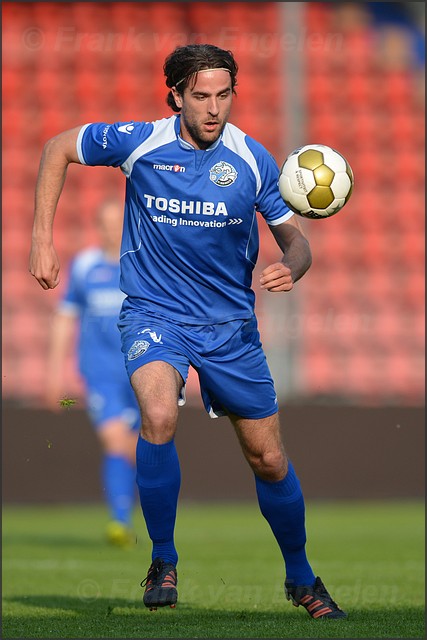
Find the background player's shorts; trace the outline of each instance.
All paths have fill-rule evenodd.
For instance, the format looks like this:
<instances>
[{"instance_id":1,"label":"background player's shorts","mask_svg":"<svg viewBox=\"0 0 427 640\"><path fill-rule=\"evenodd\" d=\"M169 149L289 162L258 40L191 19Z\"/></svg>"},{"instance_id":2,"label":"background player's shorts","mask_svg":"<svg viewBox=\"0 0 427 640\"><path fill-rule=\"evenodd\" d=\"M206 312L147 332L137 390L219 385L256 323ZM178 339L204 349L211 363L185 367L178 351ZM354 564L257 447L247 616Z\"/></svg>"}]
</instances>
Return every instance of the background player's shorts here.
<instances>
[{"instance_id":1,"label":"background player's shorts","mask_svg":"<svg viewBox=\"0 0 427 640\"><path fill-rule=\"evenodd\" d=\"M140 425L140 413L136 397L126 375L122 381L114 381L110 380L106 381L101 378L94 383L93 381L87 383L87 409L91 420L97 430L101 429L108 420L118 418L124 421L128 426L130 430L138 430Z\"/></svg>"},{"instance_id":2,"label":"background player's shorts","mask_svg":"<svg viewBox=\"0 0 427 640\"><path fill-rule=\"evenodd\" d=\"M194 325L178 323L165 318L161 318L133 308L128 303L120 317L119 327L122 339L122 349L129 378L139 368L145 364L155 361L164 361L173 366L180 374L185 385L190 365L198 372L201 393L205 408L212 418L232 413L245 418L259 419L276 413L278 409L274 385L260 340L255 316L248 320L238 320L212 325Z\"/></svg>"}]
</instances>

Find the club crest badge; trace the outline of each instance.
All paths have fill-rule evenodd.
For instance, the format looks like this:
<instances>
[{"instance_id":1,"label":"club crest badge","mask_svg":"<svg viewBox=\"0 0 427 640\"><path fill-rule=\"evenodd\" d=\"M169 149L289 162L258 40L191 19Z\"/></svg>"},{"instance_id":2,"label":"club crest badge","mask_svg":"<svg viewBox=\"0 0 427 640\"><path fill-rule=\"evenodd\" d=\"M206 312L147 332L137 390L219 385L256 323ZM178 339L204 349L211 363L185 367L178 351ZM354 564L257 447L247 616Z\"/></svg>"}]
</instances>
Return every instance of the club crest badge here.
<instances>
[{"instance_id":1,"label":"club crest badge","mask_svg":"<svg viewBox=\"0 0 427 640\"><path fill-rule=\"evenodd\" d=\"M220 161L211 168L209 173L211 181L215 184L220 187L228 187L236 181L238 174L235 168L230 164L224 161Z\"/></svg>"},{"instance_id":2,"label":"club crest badge","mask_svg":"<svg viewBox=\"0 0 427 640\"><path fill-rule=\"evenodd\" d=\"M136 340L129 349L128 354L128 361L133 360L139 357L145 353L149 347L150 343L144 340Z\"/></svg>"}]
</instances>

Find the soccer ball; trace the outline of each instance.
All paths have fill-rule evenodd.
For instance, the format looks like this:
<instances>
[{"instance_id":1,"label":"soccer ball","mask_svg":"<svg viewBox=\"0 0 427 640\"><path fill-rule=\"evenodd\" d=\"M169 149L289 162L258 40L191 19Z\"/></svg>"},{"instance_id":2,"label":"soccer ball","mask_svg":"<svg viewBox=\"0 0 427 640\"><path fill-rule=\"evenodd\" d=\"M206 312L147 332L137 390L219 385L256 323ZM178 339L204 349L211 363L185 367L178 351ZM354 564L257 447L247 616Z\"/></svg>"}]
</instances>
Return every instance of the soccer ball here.
<instances>
[{"instance_id":1,"label":"soccer ball","mask_svg":"<svg viewBox=\"0 0 427 640\"><path fill-rule=\"evenodd\" d=\"M287 157L281 168L278 183L279 192L289 208L302 217L314 219L331 217L341 210L348 201L351 195L354 183L353 172L347 161L340 153L328 146L319 144L311 144L296 149Z\"/></svg>"}]
</instances>

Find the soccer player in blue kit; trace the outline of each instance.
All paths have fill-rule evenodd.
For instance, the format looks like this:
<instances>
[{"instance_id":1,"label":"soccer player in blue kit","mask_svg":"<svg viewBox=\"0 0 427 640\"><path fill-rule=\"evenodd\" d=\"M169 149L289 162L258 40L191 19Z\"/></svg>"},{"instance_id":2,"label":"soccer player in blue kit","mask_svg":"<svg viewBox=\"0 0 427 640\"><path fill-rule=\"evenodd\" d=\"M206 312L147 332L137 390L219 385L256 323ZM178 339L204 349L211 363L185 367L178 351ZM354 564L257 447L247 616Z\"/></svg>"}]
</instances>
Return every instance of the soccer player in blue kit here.
<instances>
[{"instance_id":1,"label":"soccer player in blue kit","mask_svg":"<svg viewBox=\"0 0 427 640\"><path fill-rule=\"evenodd\" d=\"M53 319L50 335L45 397L49 408L58 410L59 400L64 390L64 369L66 360L77 335L78 367L84 384L88 413L102 447L102 482L111 519L107 526L107 538L110 543L126 548L136 541L132 529L132 516L136 498L135 475L135 451L140 423L140 414L138 405L123 364L120 336L117 323L124 295L119 287L120 271L119 259L123 220L123 207L119 200L109 199L102 203L96 215L96 227L99 239L98 246L89 247L81 251L73 258L69 271L68 282Z\"/></svg>"},{"instance_id":2,"label":"soccer player in blue kit","mask_svg":"<svg viewBox=\"0 0 427 640\"><path fill-rule=\"evenodd\" d=\"M59 264L52 240L54 215L69 163L120 167L126 179L125 217L121 250L121 288L125 294L119 324L126 367L141 409L142 425L137 447L137 481L142 511L153 546L151 563L145 581L144 604L151 609L177 603L177 552L173 539L180 482L180 467L174 440L179 409L190 364L197 372L204 404L211 417L226 415L232 423L246 459L253 470L260 509L270 526L283 556L286 570L285 595L297 606L302 605L314 619L345 617L309 564L306 554L305 509L300 483L285 452L280 431L276 393L259 337L251 282L258 251L257 210L262 215L283 254L282 259L262 270L260 286L270 292L288 292L311 265L311 251L298 221L281 199L277 186L279 166L264 147L228 121L236 84L237 66L232 53L207 43L177 47L164 61L168 103L176 115L153 122L92 123L77 127L50 139L44 147L37 184L30 271L44 289L55 288L59 281Z\"/></svg>"}]
</instances>

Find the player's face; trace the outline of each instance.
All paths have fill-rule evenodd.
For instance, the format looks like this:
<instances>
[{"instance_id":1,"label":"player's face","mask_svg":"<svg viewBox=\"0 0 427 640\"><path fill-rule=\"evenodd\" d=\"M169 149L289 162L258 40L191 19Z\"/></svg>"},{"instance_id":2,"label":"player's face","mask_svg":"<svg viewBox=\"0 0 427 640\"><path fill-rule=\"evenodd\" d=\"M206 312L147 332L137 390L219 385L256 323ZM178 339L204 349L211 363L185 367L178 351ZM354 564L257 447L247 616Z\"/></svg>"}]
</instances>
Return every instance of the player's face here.
<instances>
[{"instance_id":1,"label":"player's face","mask_svg":"<svg viewBox=\"0 0 427 640\"><path fill-rule=\"evenodd\" d=\"M174 89L173 93L176 103L181 109L181 135L183 139L189 142L199 149L205 149L215 142L221 134L228 119L233 97L230 74L226 71L219 69L211 71L198 72L195 84L191 83L186 87L182 96Z\"/></svg>"}]
</instances>

